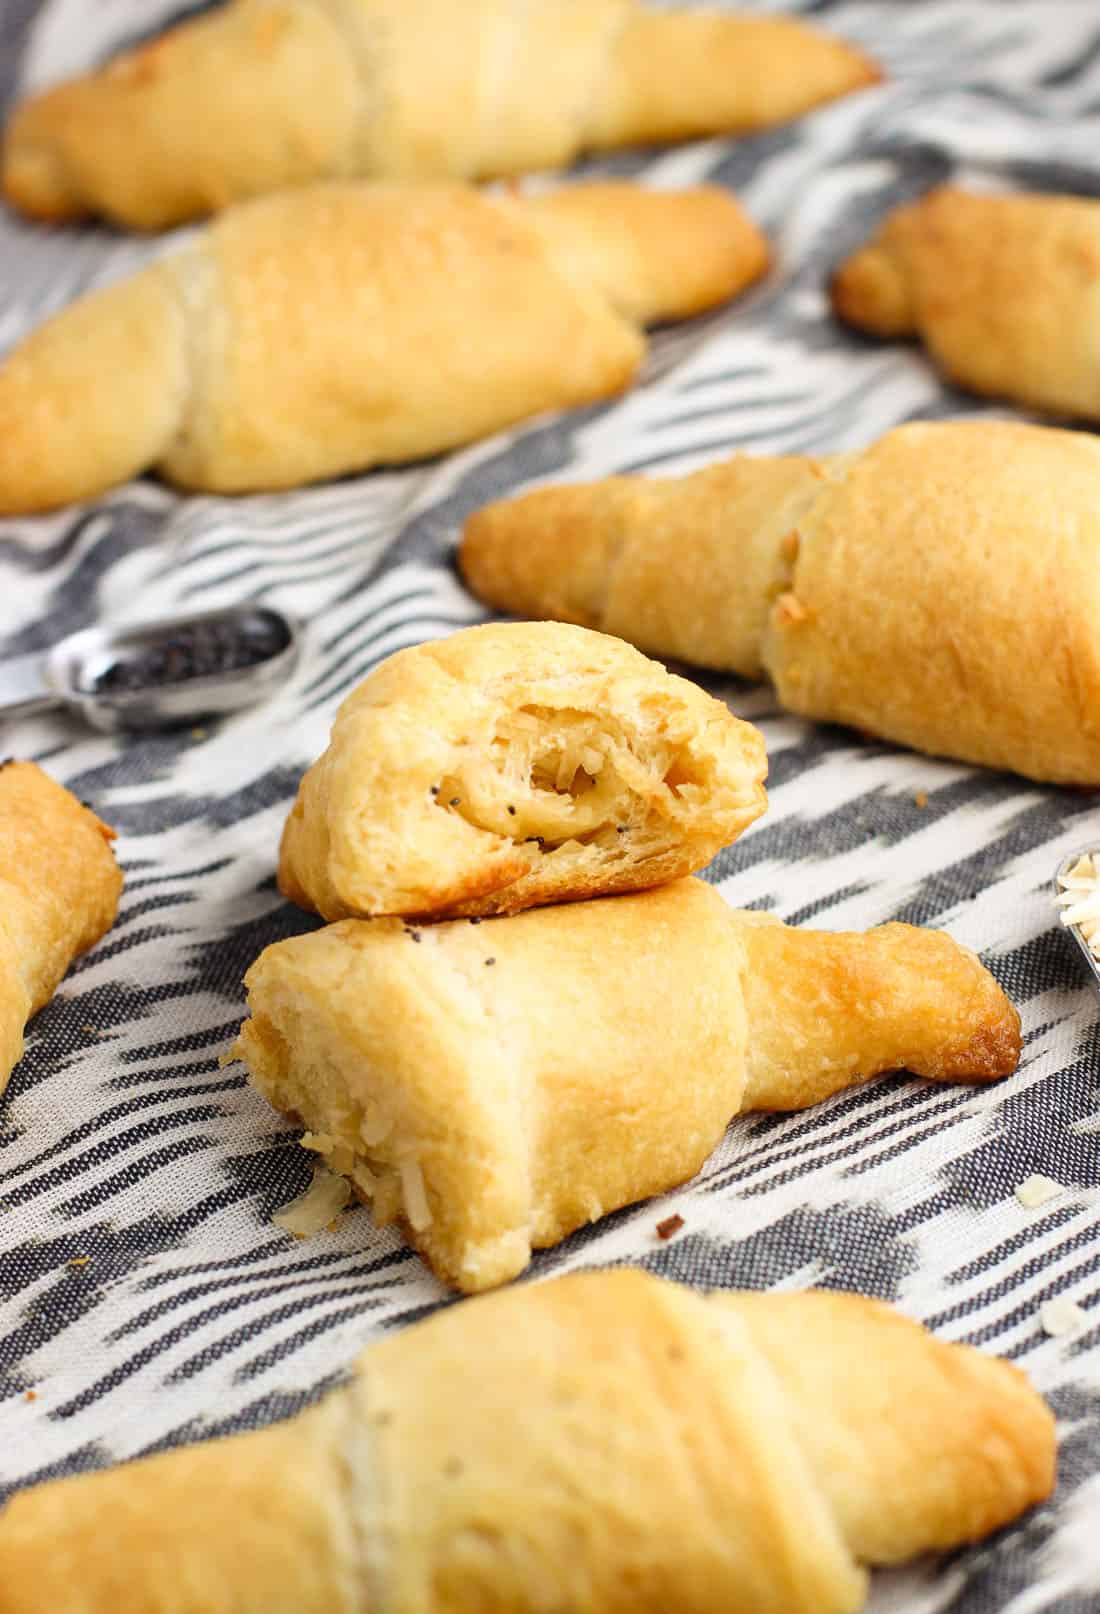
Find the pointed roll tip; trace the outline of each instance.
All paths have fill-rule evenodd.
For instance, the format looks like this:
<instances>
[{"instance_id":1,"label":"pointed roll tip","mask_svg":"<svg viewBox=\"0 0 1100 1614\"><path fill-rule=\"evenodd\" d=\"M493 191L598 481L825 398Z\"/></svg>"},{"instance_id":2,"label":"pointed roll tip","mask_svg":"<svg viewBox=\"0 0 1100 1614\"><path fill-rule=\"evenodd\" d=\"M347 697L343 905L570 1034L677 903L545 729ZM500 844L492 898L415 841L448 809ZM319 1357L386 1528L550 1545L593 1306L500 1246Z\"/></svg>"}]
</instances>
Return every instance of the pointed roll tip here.
<instances>
[{"instance_id":1,"label":"pointed roll tip","mask_svg":"<svg viewBox=\"0 0 1100 1614\"><path fill-rule=\"evenodd\" d=\"M833 314L842 322L856 329L884 338L904 336L912 332L914 311L908 285L899 259L878 242L874 241L858 249L835 268L828 282L828 297Z\"/></svg>"},{"instance_id":2,"label":"pointed roll tip","mask_svg":"<svg viewBox=\"0 0 1100 1614\"><path fill-rule=\"evenodd\" d=\"M587 486L548 486L498 500L470 514L463 527L456 559L465 586L477 599L499 611L532 618L548 617L596 629L600 627L599 601L606 587L604 554L616 531L611 521L594 525L600 507Z\"/></svg>"},{"instance_id":3,"label":"pointed roll tip","mask_svg":"<svg viewBox=\"0 0 1100 1614\"><path fill-rule=\"evenodd\" d=\"M868 88L889 82L889 76L881 64L874 58L857 46L847 46L851 69L853 90Z\"/></svg>"},{"instance_id":4,"label":"pointed roll tip","mask_svg":"<svg viewBox=\"0 0 1100 1614\"><path fill-rule=\"evenodd\" d=\"M860 45L804 23L796 23L804 35L812 35L817 48L815 54L822 73L818 88L818 101L823 104L889 82L889 76L882 64Z\"/></svg>"},{"instance_id":5,"label":"pointed roll tip","mask_svg":"<svg viewBox=\"0 0 1100 1614\"><path fill-rule=\"evenodd\" d=\"M1005 998L1002 1005L995 1005L989 1016L965 1043L944 1053L941 1070L935 1074L944 1079L961 1079L977 1082L986 1082L1000 1080L1014 1073L1018 1067L1022 1051L1022 1039L1019 1013Z\"/></svg>"},{"instance_id":6,"label":"pointed roll tip","mask_svg":"<svg viewBox=\"0 0 1100 1614\"><path fill-rule=\"evenodd\" d=\"M176 431L187 391L188 363L182 308L171 277L159 263L138 273L85 294L30 332L0 363L0 512L13 516L43 513L101 495L153 466Z\"/></svg>"},{"instance_id":7,"label":"pointed roll tip","mask_svg":"<svg viewBox=\"0 0 1100 1614\"><path fill-rule=\"evenodd\" d=\"M65 108L64 85L27 99L15 108L8 120L0 153L0 190L10 207L39 222L54 223L80 218L86 213L73 189L57 142L50 129Z\"/></svg>"}]
</instances>

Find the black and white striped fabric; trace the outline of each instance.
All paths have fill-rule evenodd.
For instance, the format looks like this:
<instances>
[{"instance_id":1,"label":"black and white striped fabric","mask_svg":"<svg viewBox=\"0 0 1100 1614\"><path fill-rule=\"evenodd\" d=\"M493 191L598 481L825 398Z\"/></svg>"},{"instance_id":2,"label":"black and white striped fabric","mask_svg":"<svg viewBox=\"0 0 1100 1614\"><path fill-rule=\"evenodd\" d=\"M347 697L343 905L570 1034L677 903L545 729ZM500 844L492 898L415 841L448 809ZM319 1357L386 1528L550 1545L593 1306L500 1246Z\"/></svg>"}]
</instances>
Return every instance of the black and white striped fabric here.
<instances>
[{"instance_id":1,"label":"black and white striped fabric","mask_svg":"<svg viewBox=\"0 0 1100 1614\"><path fill-rule=\"evenodd\" d=\"M276 839L302 769L323 747L338 700L386 654L481 618L450 562L463 515L504 491L628 470L685 471L732 450L829 451L862 445L898 420L995 411L943 386L918 351L865 343L830 322L822 289L828 267L892 205L947 177L1100 193L1100 6L1063 0L927 0L921 4L821 0L805 9L882 60L891 82L776 133L617 158L601 168L666 184L712 179L735 188L778 245L778 266L764 286L725 312L657 334L643 383L621 402L537 422L434 463L273 497L184 499L149 481L47 519L0 522L0 656L29 653L80 627L251 598L276 603L310 619L308 657L291 687L265 707L197 730L131 741L99 736L60 716L6 727L2 751L36 758L117 827L127 883L119 922L38 1017L0 1113L0 1495L15 1486L286 1415L324 1390L368 1340L450 1299L392 1231L376 1232L362 1211L309 1242L292 1242L269 1218L309 1181L309 1159L236 1068L217 1064L242 1016L242 972L266 944L310 926L274 889ZM821 1283L891 1299L949 1339L969 1341L1022 1362L1060 1415L1061 1477L1055 1501L985 1547L876 1581L877 1614L1079 1614L1100 1604L1100 1003L1052 906L1051 874L1065 853L1100 838L1100 799L915 755L781 715L766 688L714 681L737 712L763 727L771 760L769 814L708 871L731 901L835 929L900 919L941 927L982 953L1022 1011L1027 1045L1018 1075L988 1090L884 1079L798 1116L737 1120L697 1181L664 1200L618 1213L535 1260L528 1281L577 1266L630 1262L707 1285L792 1288ZM4 0L0 12L0 97L74 70L186 9L150 0ZM0 347L71 297L164 249L91 227L51 232L0 219ZM1088 1324L1071 1339L1046 1337L1038 1311L1054 1295L1078 1300ZM1059 1196L1029 1211L1013 1191L1033 1171L1065 1185ZM655 1223L679 1211L685 1229L668 1244L655 1239Z\"/></svg>"}]
</instances>

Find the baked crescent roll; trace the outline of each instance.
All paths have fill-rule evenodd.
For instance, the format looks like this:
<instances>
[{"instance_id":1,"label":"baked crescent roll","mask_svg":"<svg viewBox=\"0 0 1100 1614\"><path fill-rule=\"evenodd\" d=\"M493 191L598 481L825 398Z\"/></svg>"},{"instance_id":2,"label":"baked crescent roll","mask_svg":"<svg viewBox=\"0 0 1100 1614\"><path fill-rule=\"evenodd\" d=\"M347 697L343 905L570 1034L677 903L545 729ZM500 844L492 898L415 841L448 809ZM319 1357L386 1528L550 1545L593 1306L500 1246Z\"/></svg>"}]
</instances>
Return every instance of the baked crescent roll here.
<instances>
[{"instance_id":1,"label":"baked crescent roll","mask_svg":"<svg viewBox=\"0 0 1100 1614\"><path fill-rule=\"evenodd\" d=\"M0 762L0 1094L22 1053L25 1022L49 1001L75 957L92 947L115 921L123 878L110 847L115 833L33 762Z\"/></svg>"},{"instance_id":2,"label":"baked crescent roll","mask_svg":"<svg viewBox=\"0 0 1100 1614\"><path fill-rule=\"evenodd\" d=\"M888 215L875 237L840 266L831 283L832 306L839 318L877 337L918 337L947 376L969 390L1044 410L1100 421L1100 359L1094 356L1086 334L1091 330L1100 275L1100 201L1053 195L984 195L945 186Z\"/></svg>"},{"instance_id":3,"label":"baked crescent roll","mask_svg":"<svg viewBox=\"0 0 1100 1614\"><path fill-rule=\"evenodd\" d=\"M1081 434L1010 422L959 421L901 426L861 453L819 459L738 457L680 479L615 478L586 486L543 489L489 506L467 522L458 559L472 592L499 609L586 624L626 638L650 652L755 677L767 672L788 710L848 725L918 749L1064 784L1100 785L1100 442Z\"/></svg>"},{"instance_id":4,"label":"baked crescent roll","mask_svg":"<svg viewBox=\"0 0 1100 1614\"><path fill-rule=\"evenodd\" d=\"M884 1303L835 1292L703 1294L636 1271L582 1272L454 1306L369 1347L353 1365L350 1381L287 1423L24 1490L0 1514L0 1605L6 1614L215 1614L452 1614L473 1609L586 1614L855 1614L868 1590L867 1568L979 1540L1051 1493L1057 1444L1053 1417L1020 1369L965 1345L943 1343Z\"/></svg>"},{"instance_id":5,"label":"baked crescent roll","mask_svg":"<svg viewBox=\"0 0 1100 1614\"><path fill-rule=\"evenodd\" d=\"M2 184L9 202L33 215L53 220L98 212L134 229L157 229L262 193L327 178L477 179L565 165L583 151L760 129L798 116L815 105L877 81L880 71L857 50L788 18L649 11L629 0L236 0L118 58L102 69L34 96L14 111L5 138Z\"/></svg>"},{"instance_id":6,"label":"baked crescent roll","mask_svg":"<svg viewBox=\"0 0 1100 1614\"><path fill-rule=\"evenodd\" d=\"M625 183L593 183L535 197L487 196L464 186L329 185L261 200L229 211L183 250L77 302L27 337L0 368L0 513L34 512L92 496L153 467L179 487L227 493L280 488L438 453L542 412L611 397L629 385L645 352L641 326L653 320L684 318L725 300L762 274L769 258L766 241L728 193L716 188L660 192Z\"/></svg>"},{"instance_id":7,"label":"baked crescent roll","mask_svg":"<svg viewBox=\"0 0 1100 1614\"><path fill-rule=\"evenodd\" d=\"M904 1065L938 1080L986 1081L1012 1072L1020 1055L1019 1017L977 959L945 935L896 924L855 936L802 931L729 908L714 888L691 878L635 895L540 909L483 923L456 921L416 928L395 919L343 922L266 948L246 976L250 1011L234 1049L269 1102L308 1127L307 1144L350 1181L381 1224L401 1216L414 1243L442 1279L469 1292L502 1283L525 1268L533 1248L551 1246L585 1223L693 1177L739 1109L800 1107L879 1072Z\"/></svg>"},{"instance_id":8,"label":"baked crescent roll","mask_svg":"<svg viewBox=\"0 0 1100 1614\"><path fill-rule=\"evenodd\" d=\"M653 886L701 868L765 811L766 754L760 733L689 681L670 674L622 641L571 626L543 623L478 626L395 654L378 667L339 707L328 749L305 776L282 836L278 881L284 896L328 919L393 914L428 918L513 912L534 905Z\"/></svg>"}]
</instances>

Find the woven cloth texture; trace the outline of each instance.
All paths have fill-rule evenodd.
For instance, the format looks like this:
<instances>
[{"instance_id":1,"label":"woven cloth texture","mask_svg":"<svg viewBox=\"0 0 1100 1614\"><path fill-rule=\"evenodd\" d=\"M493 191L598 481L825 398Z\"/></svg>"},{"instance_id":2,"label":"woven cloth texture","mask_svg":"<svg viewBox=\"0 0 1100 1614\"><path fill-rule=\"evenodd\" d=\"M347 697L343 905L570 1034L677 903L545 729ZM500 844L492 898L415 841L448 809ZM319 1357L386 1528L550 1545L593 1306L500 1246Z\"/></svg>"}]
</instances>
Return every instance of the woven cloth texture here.
<instances>
[{"instance_id":1,"label":"woven cloth texture","mask_svg":"<svg viewBox=\"0 0 1100 1614\"><path fill-rule=\"evenodd\" d=\"M37 1018L0 1112L0 1498L12 1487L285 1416L324 1391L372 1337L451 1300L399 1238L357 1211L311 1241L293 1242L270 1215L308 1183L311 1159L235 1068L217 1064L242 1018L242 975L264 945L310 926L274 889L276 840L302 770L322 750L339 699L387 654L483 618L451 561L462 517L492 497L545 482L636 470L685 472L740 447L762 452L832 451L860 446L902 419L1007 414L943 385L919 350L863 342L830 320L823 290L829 268L893 205L948 177L1100 194L1100 8L1086 3L833 3L804 8L881 59L890 81L778 131L582 165L668 184L711 180L733 188L777 243L777 268L753 294L708 318L657 333L641 384L619 402L538 421L432 463L276 496L182 498L152 480L47 518L0 522L0 658L34 651L83 626L255 598L295 611L310 623L306 661L291 685L266 705L189 731L126 739L97 734L58 714L4 726L2 751L36 758L116 827L127 882L118 923ZM1060 1416L1060 1480L1056 1498L990 1544L874 1580L876 1614L1027 1614L1100 1610L1100 1002L1052 903L1052 872L1067 852L1100 840L1100 798L928 758L783 715L766 687L704 679L765 733L770 759L770 811L706 872L732 902L837 930L898 919L941 927L980 952L1021 1010L1027 1043L1017 1075L986 1090L885 1078L797 1116L737 1119L697 1180L669 1197L615 1214L535 1259L525 1282L576 1267L629 1262L707 1286L850 1288L891 1300L948 1339L968 1341L1021 1362ZM0 11L0 99L83 67L184 10L149 0L5 0ZM70 298L165 249L100 228L44 229L0 216L0 349ZM1038 1311L1054 1295L1074 1298L1088 1319L1073 1338L1047 1338ZM1064 1185L1041 1209L1025 1209L1013 1191L1033 1171ZM666 1243L654 1227L676 1211L685 1227Z\"/></svg>"}]
</instances>

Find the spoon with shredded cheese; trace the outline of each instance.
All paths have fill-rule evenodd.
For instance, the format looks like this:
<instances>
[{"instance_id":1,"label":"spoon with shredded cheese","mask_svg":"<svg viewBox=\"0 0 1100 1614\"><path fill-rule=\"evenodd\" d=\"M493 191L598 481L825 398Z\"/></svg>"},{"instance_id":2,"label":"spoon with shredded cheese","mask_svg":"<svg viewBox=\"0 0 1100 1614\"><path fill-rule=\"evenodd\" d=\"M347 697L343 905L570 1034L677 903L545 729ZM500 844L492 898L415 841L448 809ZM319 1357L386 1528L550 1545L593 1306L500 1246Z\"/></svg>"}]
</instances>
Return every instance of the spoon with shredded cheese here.
<instances>
[{"instance_id":1,"label":"spoon with shredded cheese","mask_svg":"<svg viewBox=\"0 0 1100 1614\"><path fill-rule=\"evenodd\" d=\"M1061 922L1071 931L1085 955L1095 976L1100 982L1100 847L1069 855L1060 865L1055 875L1055 900L1059 907Z\"/></svg>"}]
</instances>

